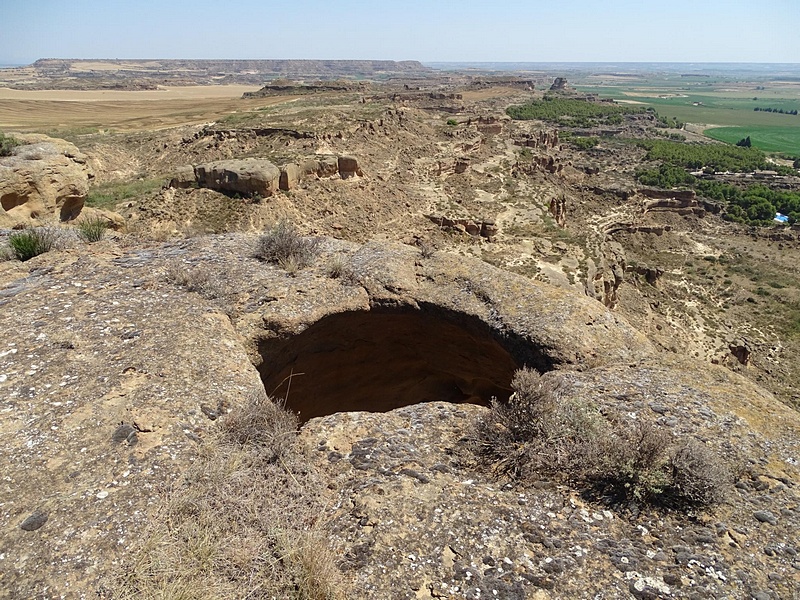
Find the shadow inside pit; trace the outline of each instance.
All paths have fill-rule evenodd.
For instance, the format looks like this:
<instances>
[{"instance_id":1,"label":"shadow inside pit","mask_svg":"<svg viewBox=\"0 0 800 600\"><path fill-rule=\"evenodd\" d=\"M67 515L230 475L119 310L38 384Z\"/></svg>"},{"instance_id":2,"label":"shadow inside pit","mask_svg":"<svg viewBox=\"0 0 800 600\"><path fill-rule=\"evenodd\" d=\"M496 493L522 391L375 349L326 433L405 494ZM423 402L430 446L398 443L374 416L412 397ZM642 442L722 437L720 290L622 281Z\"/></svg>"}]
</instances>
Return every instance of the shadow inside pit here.
<instances>
[{"instance_id":1,"label":"shadow inside pit","mask_svg":"<svg viewBox=\"0 0 800 600\"><path fill-rule=\"evenodd\" d=\"M360 411L383 412L422 402L441 401L487 405L493 396L505 402L511 394L510 384L515 370L524 365L548 371L552 366L544 356L519 339L511 339L498 333L476 317L428 306L422 310L404 309L377 309L330 315L313 324L300 334L290 337L263 340L259 346L262 362L259 368L266 392L273 399L285 398L287 408L298 413L302 421L338 412Z\"/></svg>"}]
</instances>

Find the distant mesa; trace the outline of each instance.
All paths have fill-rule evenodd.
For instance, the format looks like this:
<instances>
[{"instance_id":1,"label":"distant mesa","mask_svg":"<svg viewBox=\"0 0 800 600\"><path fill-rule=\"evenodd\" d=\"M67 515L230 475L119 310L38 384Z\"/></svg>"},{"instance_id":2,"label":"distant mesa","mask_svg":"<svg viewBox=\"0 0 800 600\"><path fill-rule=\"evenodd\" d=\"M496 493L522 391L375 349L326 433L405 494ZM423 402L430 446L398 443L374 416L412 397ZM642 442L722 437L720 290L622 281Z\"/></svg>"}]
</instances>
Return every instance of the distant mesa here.
<instances>
[{"instance_id":1,"label":"distant mesa","mask_svg":"<svg viewBox=\"0 0 800 600\"><path fill-rule=\"evenodd\" d=\"M41 78L60 80L64 78L77 79L84 83L102 79L107 82L123 77L128 79L134 78L141 83L157 79L159 84L262 84L279 78L305 80L327 80L363 78L381 79L396 76L424 76L434 72L417 61L365 60L206 60L168 59L160 60L54 59L49 58L36 60L31 66Z\"/></svg>"}]
</instances>

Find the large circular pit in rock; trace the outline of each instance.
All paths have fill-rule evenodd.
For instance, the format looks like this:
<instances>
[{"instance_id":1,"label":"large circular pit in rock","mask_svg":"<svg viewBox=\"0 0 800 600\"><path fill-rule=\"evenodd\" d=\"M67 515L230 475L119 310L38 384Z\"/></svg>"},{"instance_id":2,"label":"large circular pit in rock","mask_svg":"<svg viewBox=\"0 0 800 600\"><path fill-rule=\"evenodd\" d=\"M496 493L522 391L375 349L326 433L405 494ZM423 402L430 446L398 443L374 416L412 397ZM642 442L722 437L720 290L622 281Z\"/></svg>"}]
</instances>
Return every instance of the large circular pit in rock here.
<instances>
[{"instance_id":1,"label":"large circular pit in rock","mask_svg":"<svg viewBox=\"0 0 800 600\"><path fill-rule=\"evenodd\" d=\"M302 421L338 412L361 411L384 412L416 403L432 401L468 402L487 405L492 397L507 401L511 391L510 383L514 372L521 365L504 346L516 347L476 317L439 310L374 309L328 315L293 337L262 340L259 350L263 360L259 368L266 392L273 398L285 398L287 408L299 413Z\"/></svg>"}]
</instances>

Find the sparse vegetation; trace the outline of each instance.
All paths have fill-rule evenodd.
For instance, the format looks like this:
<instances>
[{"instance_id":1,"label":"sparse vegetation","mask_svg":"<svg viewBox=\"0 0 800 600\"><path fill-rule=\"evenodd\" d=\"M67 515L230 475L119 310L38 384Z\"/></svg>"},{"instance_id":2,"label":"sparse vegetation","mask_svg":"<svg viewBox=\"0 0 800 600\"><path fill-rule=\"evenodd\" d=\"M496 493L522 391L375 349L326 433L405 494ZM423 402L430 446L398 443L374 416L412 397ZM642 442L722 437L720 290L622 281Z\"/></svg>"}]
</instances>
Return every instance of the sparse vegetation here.
<instances>
[{"instance_id":1,"label":"sparse vegetation","mask_svg":"<svg viewBox=\"0 0 800 600\"><path fill-rule=\"evenodd\" d=\"M15 138L11 136L6 135L0 131L0 157L5 156L11 156L13 149L17 146L21 143Z\"/></svg>"},{"instance_id":2,"label":"sparse vegetation","mask_svg":"<svg viewBox=\"0 0 800 600\"><path fill-rule=\"evenodd\" d=\"M494 402L489 413L477 423L473 446L478 456L498 474L516 480L529 480L542 477L560 479L617 503L644 503L673 506L705 506L721 500L731 479L730 472L710 450L696 442L676 440L666 431L646 421L632 421L615 414L603 414L595 407L566 397L552 379L542 377L533 370L523 369L517 372L512 383L514 393L507 403Z\"/></svg>"},{"instance_id":3,"label":"sparse vegetation","mask_svg":"<svg viewBox=\"0 0 800 600\"><path fill-rule=\"evenodd\" d=\"M108 228L108 222L101 217L92 217L79 220L75 225L79 237L87 243L92 243L100 241L104 238Z\"/></svg>"},{"instance_id":4,"label":"sparse vegetation","mask_svg":"<svg viewBox=\"0 0 800 600\"><path fill-rule=\"evenodd\" d=\"M172 487L166 504L152 519L149 529L114 586L113 597L121 599L144 598L185 598L200 599L233 598L281 598L303 600L338 600L346 597L345 585L323 532L320 517L324 512L322 482L295 445L297 418L268 399L262 391L253 394L243 405L222 418L219 434L199 447L199 455L191 467Z\"/></svg>"},{"instance_id":5,"label":"sparse vegetation","mask_svg":"<svg viewBox=\"0 0 800 600\"><path fill-rule=\"evenodd\" d=\"M203 265L195 266L191 266L181 263L174 263L167 270L164 277L165 281L171 283L188 291L197 293L207 299L213 299L221 297L224 293L223 285L219 274L212 273L208 267Z\"/></svg>"},{"instance_id":6,"label":"sparse vegetation","mask_svg":"<svg viewBox=\"0 0 800 600\"><path fill-rule=\"evenodd\" d=\"M311 238L305 238L300 235L294 225L284 220L280 222L259 237L255 251L255 258L278 265L292 273L310 265L318 253L318 240Z\"/></svg>"},{"instance_id":7,"label":"sparse vegetation","mask_svg":"<svg viewBox=\"0 0 800 600\"><path fill-rule=\"evenodd\" d=\"M143 178L132 181L124 182L113 182L100 185L95 187L90 190L85 202L87 206L104 209L114 209L118 203L153 192L161 188L164 184L164 180L160 178Z\"/></svg>"},{"instance_id":8,"label":"sparse vegetation","mask_svg":"<svg viewBox=\"0 0 800 600\"><path fill-rule=\"evenodd\" d=\"M13 252L15 258L24 262L34 257L50 251L54 247L58 237L56 230L49 228L29 228L9 235L9 244Z\"/></svg>"}]
</instances>

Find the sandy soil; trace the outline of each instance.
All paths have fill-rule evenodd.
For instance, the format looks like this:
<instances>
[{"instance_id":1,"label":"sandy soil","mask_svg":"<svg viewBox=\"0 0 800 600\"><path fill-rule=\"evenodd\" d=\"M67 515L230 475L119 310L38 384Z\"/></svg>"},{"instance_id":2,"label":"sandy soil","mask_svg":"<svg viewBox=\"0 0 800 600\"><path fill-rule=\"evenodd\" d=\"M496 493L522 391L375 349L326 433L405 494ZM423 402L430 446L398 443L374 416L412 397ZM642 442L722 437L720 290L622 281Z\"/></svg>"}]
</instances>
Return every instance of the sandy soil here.
<instances>
[{"instance_id":1,"label":"sandy soil","mask_svg":"<svg viewBox=\"0 0 800 600\"><path fill-rule=\"evenodd\" d=\"M251 86L232 85L228 86L194 86L166 88L154 91L124 91L14 90L0 87L0 128L7 130L28 131L54 131L111 129L117 131L153 130L176 126L209 122L233 112L249 110L290 100L292 97L274 97L246 100L240 98L245 91L254 91L259 88Z\"/></svg>"}]
</instances>

